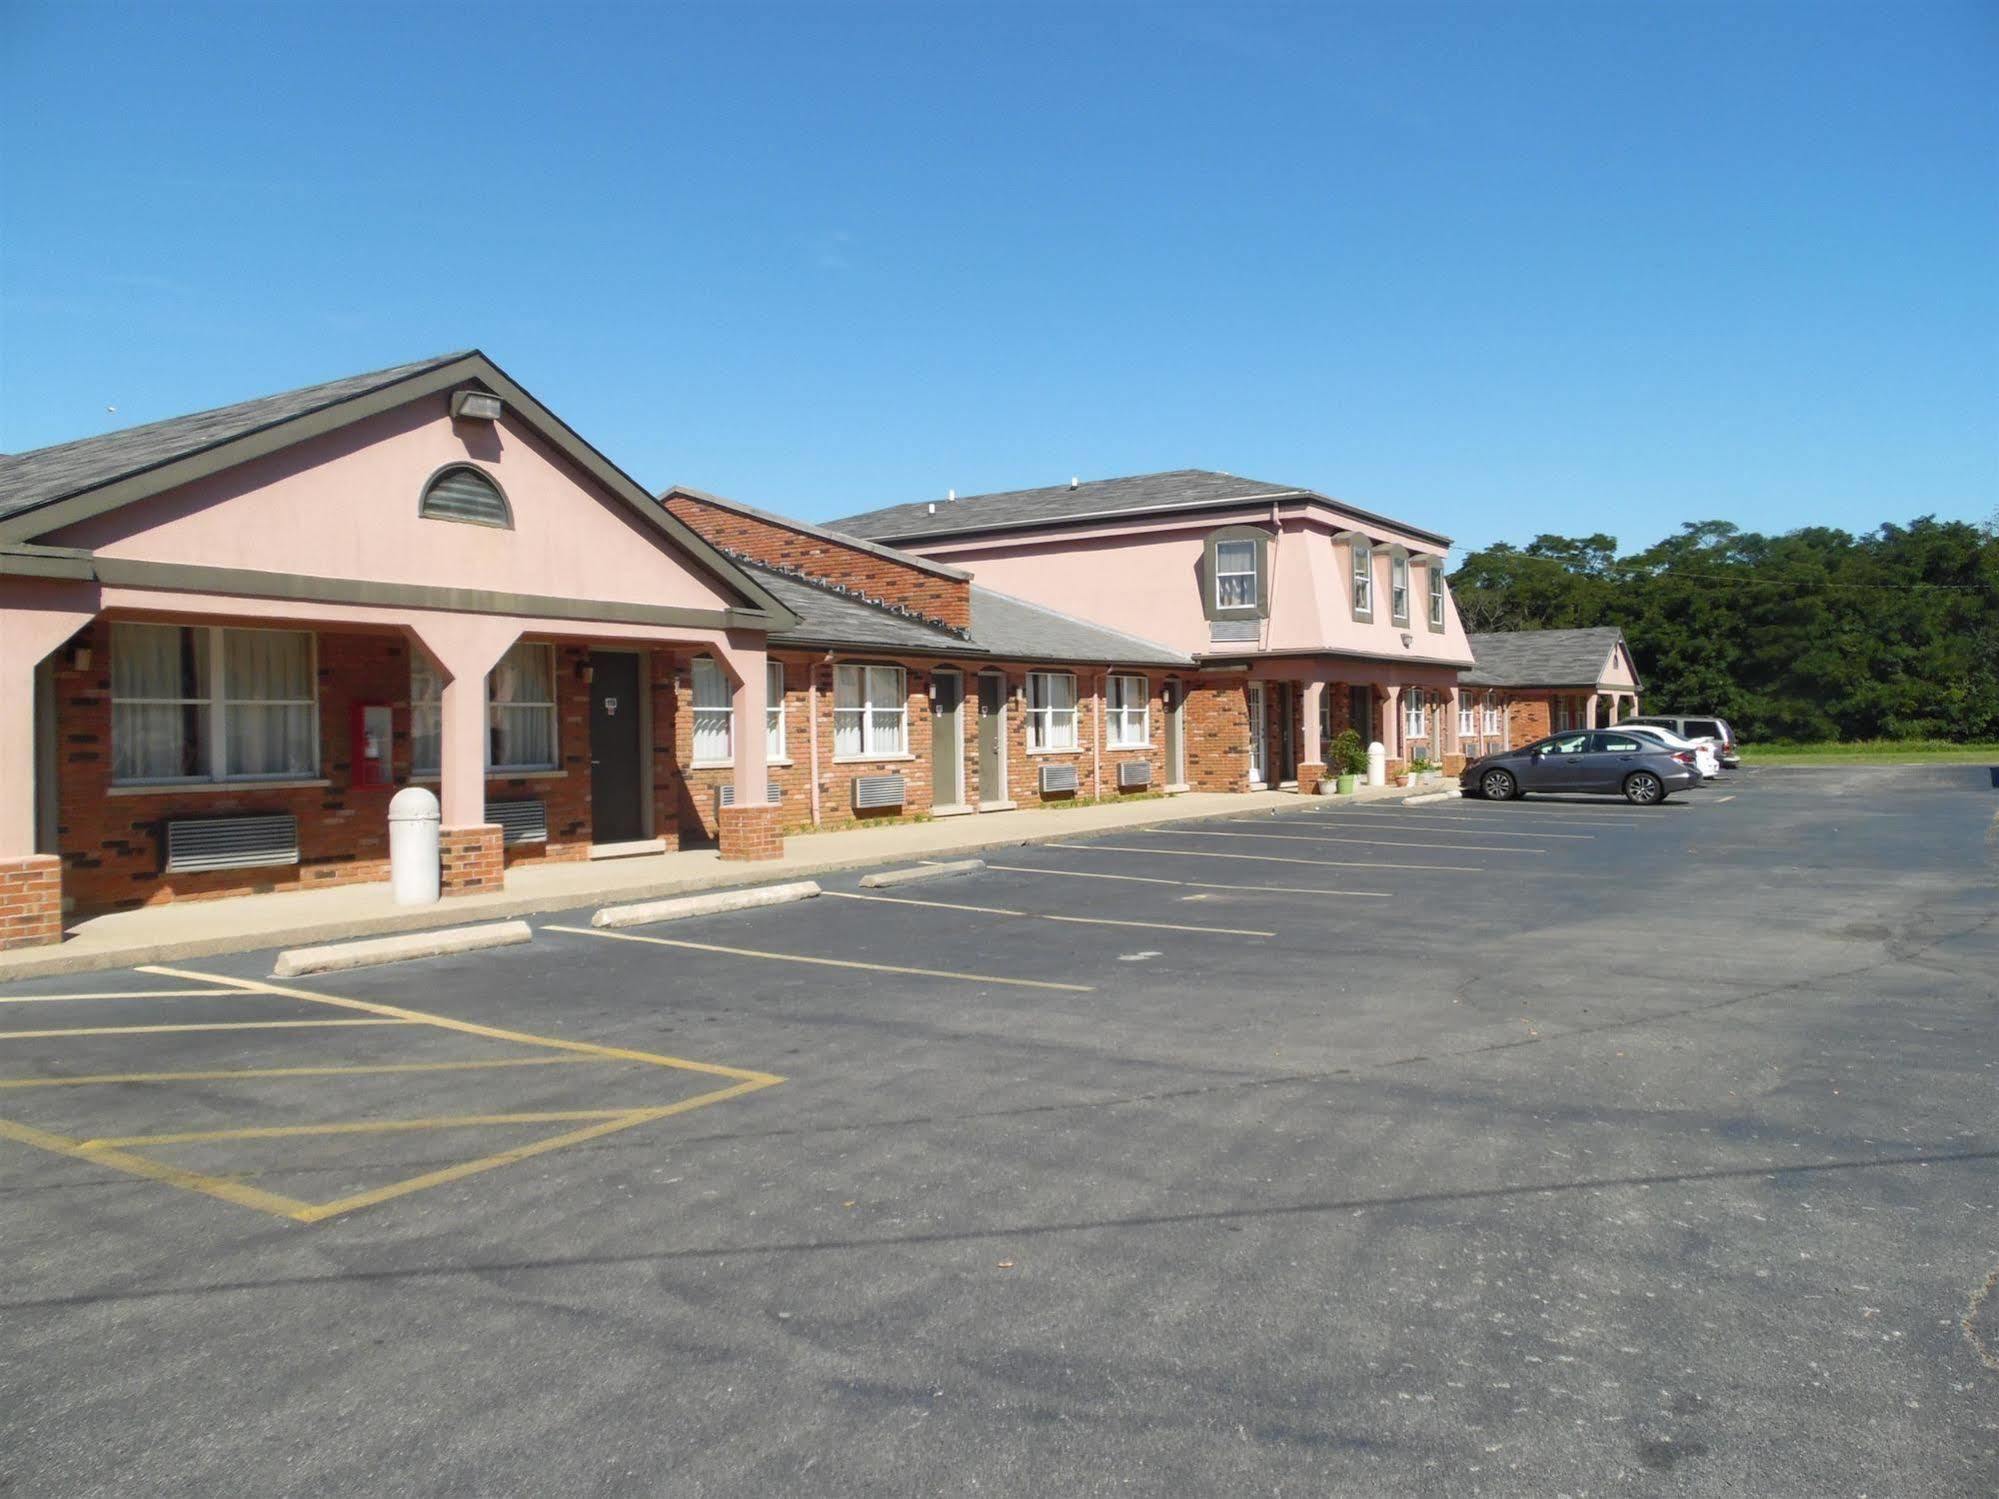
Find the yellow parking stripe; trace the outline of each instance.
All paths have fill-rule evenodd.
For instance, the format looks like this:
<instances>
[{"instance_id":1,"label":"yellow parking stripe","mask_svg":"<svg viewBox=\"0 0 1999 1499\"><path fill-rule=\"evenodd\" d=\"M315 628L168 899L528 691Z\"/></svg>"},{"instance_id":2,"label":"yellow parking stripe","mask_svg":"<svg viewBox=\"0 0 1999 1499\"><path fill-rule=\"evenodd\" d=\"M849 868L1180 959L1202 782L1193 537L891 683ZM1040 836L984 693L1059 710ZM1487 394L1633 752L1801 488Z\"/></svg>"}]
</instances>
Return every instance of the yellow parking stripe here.
<instances>
[{"instance_id":1,"label":"yellow parking stripe","mask_svg":"<svg viewBox=\"0 0 1999 1499\"><path fill-rule=\"evenodd\" d=\"M32 1128L7 1119L0 1119L0 1137L101 1166L112 1166L133 1175L169 1184L256 1210L294 1219L308 1204L225 1179L204 1175L115 1150L90 1151L71 1138Z\"/></svg>"},{"instance_id":2,"label":"yellow parking stripe","mask_svg":"<svg viewBox=\"0 0 1999 1499\"><path fill-rule=\"evenodd\" d=\"M599 929L548 925L541 930L645 943L733 956L829 967L1070 992L1093 992L1093 986L876 963L742 948Z\"/></svg>"},{"instance_id":3,"label":"yellow parking stripe","mask_svg":"<svg viewBox=\"0 0 1999 1499\"><path fill-rule=\"evenodd\" d=\"M80 1142L81 1149L93 1152L108 1148L169 1145L330 1135L406 1132L544 1122L567 1122L626 1117L635 1111L629 1107L603 1109L429 1117L409 1120L371 1120L285 1126L245 1127L93 1139Z\"/></svg>"},{"instance_id":4,"label":"yellow parking stripe","mask_svg":"<svg viewBox=\"0 0 1999 1499\"><path fill-rule=\"evenodd\" d=\"M1297 887L1176 880L1167 878L1102 872L1048 869L1025 866L1007 866L988 863L987 869L1059 877L1145 883L1196 889L1341 896L1355 898L1394 899L1393 893L1331 889L1323 887Z\"/></svg>"},{"instance_id":5,"label":"yellow parking stripe","mask_svg":"<svg viewBox=\"0 0 1999 1499\"><path fill-rule=\"evenodd\" d=\"M1156 856L1196 857L1346 868L1409 870L1428 872L1484 872L1480 866L1451 866L1431 864L1403 864L1372 860L1325 860L1273 855L1241 854L1203 850L1176 850L1155 846L1148 847L1095 844L1055 844L1047 846L1065 850L1087 852L1115 852Z\"/></svg>"},{"instance_id":6,"label":"yellow parking stripe","mask_svg":"<svg viewBox=\"0 0 1999 1499\"><path fill-rule=\"evenodd\" d=\"M1173 923L1072 916L1028 912L1005 908L838 891L822 891L823 894L838 898L889 903L982 914L1070 923L1206 934L1269 937L1276 936L1275 931L1187 925Z\"/></svg>"},{"instance_id":7,"label":"yellow parking stripe","mask_svg":"<svg viewBox=\"0 0 1999 1499\"><path fill-rule=\"evenodd\" d=\"M73 1001L156 999L230 995L239 992L222 988L199 988L195 989L121 991L0 996L0 1004L13 1004Z\"/></svg>"},{"instance_id":8,"label":"yellow parking stripe","mask_svg":"<svg viewBox=\"0 0 1999 1499\"><path fill-rule=\"evenodd\" d=\"M313 1019L293 1020L195 1023L0 1031L0 1040L16 1039L245 1030L284 1029L413 1024L418 1022L402 1019Z\"/></svg>"},{"instance_id":9,"label":"yellow parking stripe","mask_svg":"<svg viewBox=\"0 0 1999 1499\"><path fill-rule=\"evenodd\" d=\"M466 1061L307 1066L271 1068L220 1069L85 1075L68 1077L0 1079L0 1090L71 1086L200 1081L442 1071L594 1063L601 1060L593 1057L564 1055L547 1057L503 1058L486 1061Z\"/></svg>"},{"instance_id":10,"label":"yellow parking stripe","mask_svg":"<svg viewBox=\"0 0 1999 1499\"><path fill-rule=\"evenodd\" d=\"M1373 846L1483 852L1509 857L1538 857L1544 850L1507 848L1484 844L1470 844L1423 842L1406 839L1346 837L1338 835L1302 833L1237 833L1218 830L1181 828L1167 829L1148 828L1137 831L1168 836L1196 836L1226 838L1326 842Z\"/></svg>"},{"instance_id":11,"label":"yellow parking stripe","mask_svg":"<svg viewBox=\"0 0 1999 1499\"><path fill-rule=\"evenodd\" d=\"M373 1002L345 998L260 981L236 979L161 966L145 966L140 971L180 978L222 982L250 991L290 997L324 1005L364 1011L407 1023L420 1024L477 1036L608 1059L639 1062L739 1079L763 1087L785 1081L777 1075L635 1050L519 1032ZM586 935L624 935L586 930Z\"/></svg>"}]
</instances>

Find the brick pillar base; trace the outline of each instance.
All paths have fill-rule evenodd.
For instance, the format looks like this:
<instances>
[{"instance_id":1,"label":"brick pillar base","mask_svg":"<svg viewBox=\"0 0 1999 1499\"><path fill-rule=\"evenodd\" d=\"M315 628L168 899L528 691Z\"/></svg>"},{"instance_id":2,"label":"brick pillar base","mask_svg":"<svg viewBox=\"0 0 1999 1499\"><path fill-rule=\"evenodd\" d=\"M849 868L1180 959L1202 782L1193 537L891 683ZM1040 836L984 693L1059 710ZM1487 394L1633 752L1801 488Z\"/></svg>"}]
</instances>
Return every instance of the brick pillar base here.
<instances>
[{"instance_id":1,"label":"brick pillar base","mask_svg":"<svg viewBox=\"0 0 1999 1499\"><path fill-rule=\"evenodd\" d=\"M488 824L458 828L444 828L440 830L441 894L446 897L499 890L503 885L503 829L497 825Z\"/></svg>"},{"instance_id":2,"label":"brick pillar base","mask_svg":"<svg viewBox=\"0 0 1999 1499\"><path fill-rule=\"evenodd\" d=\"M1300 795L1317 795L1320 782L1326 777L1327 767L1324 763L1306 762L1298 765L1297 788Z\"/></svg>"},{"instance_id":3,"label":"brick pillar base","mask_svg":"<svg viewBox=\"0 0 1999 1499\"><path fill-rule=\"evenodd\" d=\"M718 812L720 857L725 860L773 860L783 856L783 839L780 829L781 808L767 805L760 807L723 807Z\"/></svg>"},{"instance_id":4,"label":"brick pillar base","mask_svg":"<svg viewBox=\"0 0 1999 1499\"><path fill-rule=\"evenodd\" d=\"M61 858L54 855L38 855L0 860L0 951L59 943L62 938Z\"/></svg>"}]
</instances>

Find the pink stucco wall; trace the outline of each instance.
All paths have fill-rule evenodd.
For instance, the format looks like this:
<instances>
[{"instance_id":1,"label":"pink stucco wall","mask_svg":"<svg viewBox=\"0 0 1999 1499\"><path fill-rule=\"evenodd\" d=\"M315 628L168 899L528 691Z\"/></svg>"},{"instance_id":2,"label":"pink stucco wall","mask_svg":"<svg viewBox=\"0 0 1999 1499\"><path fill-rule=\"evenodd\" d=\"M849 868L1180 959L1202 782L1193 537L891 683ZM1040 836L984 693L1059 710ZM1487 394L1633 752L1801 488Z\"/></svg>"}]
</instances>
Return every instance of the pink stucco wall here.
<instances>
[{"instance_id":1,"label":"pink stucco wall","mask_svg":"<svg viewBox=\"0 0 1999 1499\"><path fill-rule=\"evenodd\" d=\"M519 422L454 423L441 393L67 529L47 540L93 548L105 556L325 577L709 609L737 602L694 565L661 546L661 537ZM473 463L500 484L513 512L511 530L419 517L418 500L426 480L446 463Z\"/></svg>"},{"instance_id":2,"label":"pink stucco wall","mask_svg":"<svg viewBox=\"0 0 1999 1499\"><path fill-rule=\"evenodd\" d=\"M1272 653L1353 653L1425 663L1469 663L1471 651L1448 591L1444 631L1428 628L1425 567L1412 561L1410 622L1393 625L1389 612L1390 543L1418 552L1434 550L1434 543L1370 522L1359 524L1321 506L1286 505L1273 522L1269 506L1179 520L1143 520L1080 531L920 543L906 549L972 572L976 582L1193 653L1214 650L1203 605L1202 565L1205 537L1224 525L1257 525L1271 534L1271 612L1257 649ZM1374 559L1376 606L1372 623L1354 619L1351 603L1350 552L1334 535L1351 525L1379 542Z\"/></svg>"}]
</instances>

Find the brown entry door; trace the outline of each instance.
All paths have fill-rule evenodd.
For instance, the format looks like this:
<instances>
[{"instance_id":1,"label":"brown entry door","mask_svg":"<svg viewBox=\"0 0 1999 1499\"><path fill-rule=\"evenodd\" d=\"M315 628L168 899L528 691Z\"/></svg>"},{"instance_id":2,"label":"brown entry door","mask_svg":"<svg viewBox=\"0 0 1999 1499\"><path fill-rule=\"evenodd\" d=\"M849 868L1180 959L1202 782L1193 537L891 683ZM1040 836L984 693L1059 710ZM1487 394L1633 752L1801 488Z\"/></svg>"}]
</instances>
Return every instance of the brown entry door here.
<instances>
[{"instance_id":1,"label":"brown entry door","mask_svg":"<svg viewBox=\"0 0 1999 1499\"><path fill-rule=\"evenodd\" d=\"M597 845L634 841L646 836L640 767L641 736L638 655L627 652L593 652L591 658L591 782L592 838Z\"/></svg>"}]
</instances>

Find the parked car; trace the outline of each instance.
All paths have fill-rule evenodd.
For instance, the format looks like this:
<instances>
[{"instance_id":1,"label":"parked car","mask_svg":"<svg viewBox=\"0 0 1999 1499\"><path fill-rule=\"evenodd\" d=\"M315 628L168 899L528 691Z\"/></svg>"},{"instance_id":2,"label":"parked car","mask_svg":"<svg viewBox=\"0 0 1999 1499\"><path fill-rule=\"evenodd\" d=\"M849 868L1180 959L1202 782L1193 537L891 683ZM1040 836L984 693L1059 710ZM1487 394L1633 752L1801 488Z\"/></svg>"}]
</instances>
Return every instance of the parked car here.
<instances>
[{"instance_id":1,"label":"parked car","mask_svg":"<svg viewBox=\"0 0 1999 1499\"><path fill-rule=\"evenodd\" d=\"M1716 742L1718 759L1723 767L1735 768L1740 765L1739 744L1728 722L1718 716L1643 715L1624 720L1622 724L1655 726L1671 730L1688 739L1711 738Z\"/></svg>"},{"instance_id":2,"label":"parked car","mask_svg":"<svg viewBox=\"0 0 1999 1499\"><path fill-rule=\"evenodd\" d=\"M1697 786L1703 780L1691 750L1673 750L1653 740L1617 729L1566 731L1515 749L1486 756L1468 764L1460 776L1462 791L1501 802L1528 792L1553 792L1621 794L1637 806L1661 803L1671 794Z\"/></svg>"},{"instance_id":3,"label":"parked car","mask_svg":"<svg viewBox=\"0 0 1999 1499\"><path fill-rule=\"evenodd\" d=\"M1717 742L1710 738L1690 739L1657 725L1628 722L1615 725L1618 729L1655 740L1671 750L1693 750L1696 764L1704 779L1711 779L1719 775L1720 767Z\"/></svg>"}]
</instances>

